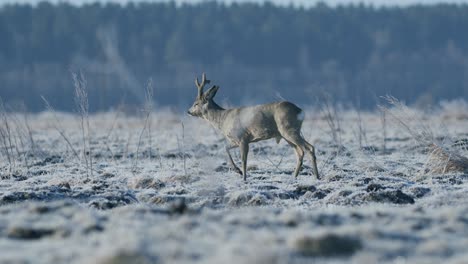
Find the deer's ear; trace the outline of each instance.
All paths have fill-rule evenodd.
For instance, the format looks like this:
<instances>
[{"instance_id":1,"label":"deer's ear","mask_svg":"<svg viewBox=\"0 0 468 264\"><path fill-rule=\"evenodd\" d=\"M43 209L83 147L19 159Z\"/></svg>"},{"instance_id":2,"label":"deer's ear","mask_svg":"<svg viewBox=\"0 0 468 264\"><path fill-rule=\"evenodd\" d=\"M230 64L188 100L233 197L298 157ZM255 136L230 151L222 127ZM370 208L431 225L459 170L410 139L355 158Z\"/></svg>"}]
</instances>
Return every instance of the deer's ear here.
<instances>
[{"instance_id":1,"label":"deer's ear","mask_svg":"<svg viewBox=\"0 0 468 264\"><path fill-rule=\"evenodd\" d=\"M209 90L204 93L204 96L206 100L212 100L216 94L219 88L219 86L215 86L217 85L214 86L209 89Z\"/></svg>"}]
</instances>

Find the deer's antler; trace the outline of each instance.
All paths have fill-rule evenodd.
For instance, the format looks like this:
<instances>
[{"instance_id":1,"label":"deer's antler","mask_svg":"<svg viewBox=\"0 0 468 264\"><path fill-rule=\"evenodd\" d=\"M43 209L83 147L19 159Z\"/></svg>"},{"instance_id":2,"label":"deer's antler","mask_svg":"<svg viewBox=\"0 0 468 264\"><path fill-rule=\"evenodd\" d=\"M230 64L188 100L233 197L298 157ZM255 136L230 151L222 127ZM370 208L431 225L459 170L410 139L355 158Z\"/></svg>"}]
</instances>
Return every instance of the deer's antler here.
<instances>
[{"instance_id":1,"label":"deer's antler","mask_svg":"<svg viewBox=\"0 0 468 264\"><path fill-rule=\"evenodd\" d=\"M195 83L198 89L198 97L201 98L203 94L203 89L205 85L211 83L209 82L211 81L206 79L206 75L204 72L202 75L202 80L201 84L199 83L198 78L198 76L195 80Z\"/></svg>"}]
</instances>

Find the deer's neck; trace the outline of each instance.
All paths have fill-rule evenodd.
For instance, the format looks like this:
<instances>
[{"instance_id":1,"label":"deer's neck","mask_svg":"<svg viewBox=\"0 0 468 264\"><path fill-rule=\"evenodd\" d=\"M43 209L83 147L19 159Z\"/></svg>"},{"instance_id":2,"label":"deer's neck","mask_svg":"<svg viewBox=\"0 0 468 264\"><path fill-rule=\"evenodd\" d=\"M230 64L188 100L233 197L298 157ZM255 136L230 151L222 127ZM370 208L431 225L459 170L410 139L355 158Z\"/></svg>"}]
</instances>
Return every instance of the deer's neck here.
<instances>
[{"instance_id":1,"label":"deer's neck","mask_svg":"<svg viewBox=\"0 0 468 264\"><path fill-rule=\"evenodd\" d=\"M205 119L212 124L215 128L220 129L221 129L223 123L225 119L226 111L226 110L215 103L213 101L213 106L207 111L203 117Z\"/></svg>"}]
</instances>

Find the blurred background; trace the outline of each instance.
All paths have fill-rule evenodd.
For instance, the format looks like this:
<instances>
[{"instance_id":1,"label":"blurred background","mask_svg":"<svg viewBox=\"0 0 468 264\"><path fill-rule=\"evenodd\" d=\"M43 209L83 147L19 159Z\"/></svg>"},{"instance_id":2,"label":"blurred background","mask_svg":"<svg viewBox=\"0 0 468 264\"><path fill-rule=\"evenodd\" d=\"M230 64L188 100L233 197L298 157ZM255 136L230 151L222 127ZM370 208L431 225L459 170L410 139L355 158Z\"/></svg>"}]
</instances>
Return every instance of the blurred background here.
<instances>
[{"instance_id":1,"label":"blurred background","mask_svg":"<svg viewBox=\"0 0 468 264\"><path fill-rule=\"evenodd\" d=\"M426 105L448 99L468 98L468 1L397 1L369 0L360 2L340 0L323 2L300 0L294 1L278 0L270 2L258 1L164 1L144 2L116 1L94 2L86 0L69 2L59 1L48 2L7 0L0 3L0 96L5 103L11 105L25 105L28 111L45 111L43 96L58 110L75 111L74 90L71 72L82 71L86 79L91 111L108 111L120 105L141 106L145 98L145 86L150 77L153 81L155 104L159 107L169 107L178 111L186 109L193 101L197 91L193 80L203 72L216 84L222 86L216 100L226 106L269 102L283 99L290 100L302 106L314 105L324 92L343 104L368 109L374 108L381 95L392 95L411 104Z\"/></svg>"}]
</instances>

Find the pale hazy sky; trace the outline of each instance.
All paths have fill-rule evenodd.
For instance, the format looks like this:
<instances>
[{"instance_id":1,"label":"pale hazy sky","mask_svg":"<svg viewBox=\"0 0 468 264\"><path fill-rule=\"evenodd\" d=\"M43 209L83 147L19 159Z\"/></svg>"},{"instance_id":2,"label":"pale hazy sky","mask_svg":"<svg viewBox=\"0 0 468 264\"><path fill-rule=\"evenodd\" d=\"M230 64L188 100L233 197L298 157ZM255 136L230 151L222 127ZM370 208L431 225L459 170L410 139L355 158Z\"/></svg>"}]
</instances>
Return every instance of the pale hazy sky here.
<instances>
[{"instance_id":1,"label":"pale hazy sky","mask_svg":"<svg viewBox=\"0 0 468 264\"><path fill-rule=\"evenodd\" d=\"M468 0L327 0L321 2L325 2L331 6L338 4L361 3L372 4L376 6L392 6L396 5L403 6L415 4L425 4L448 3L468 3ZM85 3L94 2L110 2L125 3L133 1L134 2L159 2L170 1L168 0L49 0L49 2L65 2L77 4L77 5ZM296 5L302 5L309 6L313 5L321 0L268 0L271 2L278 4L288 4L292 3ZM0 4L11 3L37 3L42 0L0 0ZM237 2L263 2L266 0L216 0L219 2L224 2L228 3ZM180 3L194 3L201 2L207 0L175 0L175 2Z\"/></svg>"}]
</instances>

